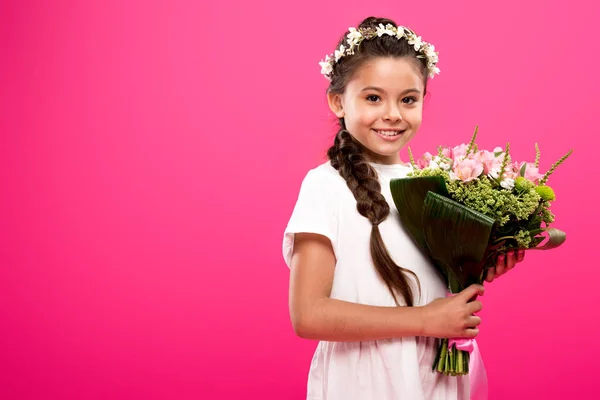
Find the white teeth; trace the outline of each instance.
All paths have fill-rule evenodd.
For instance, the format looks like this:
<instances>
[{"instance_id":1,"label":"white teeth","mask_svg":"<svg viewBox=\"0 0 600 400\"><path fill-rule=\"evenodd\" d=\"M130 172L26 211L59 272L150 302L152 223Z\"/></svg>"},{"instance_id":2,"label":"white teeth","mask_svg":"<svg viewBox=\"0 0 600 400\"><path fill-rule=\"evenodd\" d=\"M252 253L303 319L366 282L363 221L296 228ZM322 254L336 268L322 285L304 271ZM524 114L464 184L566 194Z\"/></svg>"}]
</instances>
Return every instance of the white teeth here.
<instances>
[{"instance_id":1,"label":"white teeth","mask_svg":"<svg viewBox=\"0 0 600 400\"><path fill-rule=\"evenodd\" d=\"M376 131L379 133L386 136L395 136L401 133L397 131L384 131L378 130L380 131Z\"/></svg>"}]
</instances>

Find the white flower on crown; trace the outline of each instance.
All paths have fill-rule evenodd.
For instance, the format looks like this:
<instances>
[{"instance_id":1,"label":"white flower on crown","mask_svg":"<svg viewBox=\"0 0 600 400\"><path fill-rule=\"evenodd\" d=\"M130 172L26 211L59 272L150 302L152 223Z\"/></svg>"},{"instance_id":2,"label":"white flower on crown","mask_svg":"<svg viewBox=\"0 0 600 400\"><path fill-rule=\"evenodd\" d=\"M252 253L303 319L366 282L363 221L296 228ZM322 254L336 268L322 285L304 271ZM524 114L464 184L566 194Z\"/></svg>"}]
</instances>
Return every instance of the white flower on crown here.
<instances>
[{"instance_id":1,"label":"white flower on crown","mask_svg":"<svg viewBox=\"0 0 600 400\"><path fill-rule=\"evenodd\" d=\"M383 24L379 24L379 26L377 28L377 34L380 38L383 34L386 34L392 36L396 36L396 32L394 32L394 26L390 24L387 24L384 28Z\"/></svg>"},{"instance_id":2,"label":"white flower on crown","mask_svg":"<svg viewBox=\"0 0 600 400\"><path fill-rule=\"evenodd\" d=\"M411 34L409 37L408 43L414 46L415 51L419 51L421 47L423 44L422 40L420 36L416 36L415 34Z\"/></svg>"},{"instance_id":3,"label":"white flower on crown","mask_svg":"<svg viewBox=\"0 0 600 400\"><path fill-rule=\"evenodd\" d=\"M397 28L396 37L399 39L403 38L405 35L405 31L403 27L399 27Z\"/></svg>"},{"instance_id":4,"label":"white flower on crown","mask_svg":"<svg viewBox=\"0 0 600 400\"><path fill-rule=\"evenodd\" d=\"M359 29L353 27L349 27L346 39L347 47L342 44L339 48L334 51L334 54L326 55L325 60L319 62L321 68L321 72L330 82L334 65L343 57L355 54L355 49L361 44L363 40L368 40L376 37L380 37L385 34L396 38L399 40L403 39L408 41L418 53L417 58L425 58L427 63L428 75L431 78L440 73L440 69L436 65L439 60L438 54L435 50L434 46L424 41L411 30L401 26L396 27L389 23L385 25L380 24L375 29L375 34L373 28Z\"/></svg>"},{"instance_id":5,"label":"white flower on crown","mask_svg":"<svg viewBox=\"0 0 600 400\"><path fill-rule=\"evenodd\" d=\"M362 34L357 30L353 27L350 27L349 30L349 34L348 32L347 39L348 43L355 42L362 38Z\"/></svg>"},{"instance_id":6,"label":"white flower on crown","mask_svg":"<svg viewBox=\"0 0 600 400\"><path fill-rule=\"evenodd\" d=\"M354 50L360 43L364 38L363 36L356 28L350 27L346 42L347 42L348 46L347 50L347 54L350 55L354 54Z\"/></svg>"},{"instance_id":7,"label":"white flower on crown","mask_svg":"<svg viewBox=\"0 0 600 400\"><path fill-rule=\"evenodd\" d=\"M319 62L319 63L321 67L321 73L324 75L329 78L329 74L331 73L333 69L332 65L330 61L330 56L326 55L324 61Z\"/></svg>"},{"instance_id":8,"label":"white flower on crown","mask_svg":"<svg viewBox=\"0 0 600 400\"><path fill-rule=\"evenodd\" d=\"M338 62L340 58L344 55L345 47L344 45L341 45L339 49L340 50L335 50L335 61Z\"/></svg>"},{"instance_id":9,"label":"white flower on crown","mask_svg":"<svg viewBox=\"0 0 600 400\"><path fill-rule=\"evenodd\" d=\"M425 44L423 47L425 51L425 55L429 60L430 63L437 63L438 59L438 55L435 51L435 46L431 44Z\"/></svg>"}]
</instances>

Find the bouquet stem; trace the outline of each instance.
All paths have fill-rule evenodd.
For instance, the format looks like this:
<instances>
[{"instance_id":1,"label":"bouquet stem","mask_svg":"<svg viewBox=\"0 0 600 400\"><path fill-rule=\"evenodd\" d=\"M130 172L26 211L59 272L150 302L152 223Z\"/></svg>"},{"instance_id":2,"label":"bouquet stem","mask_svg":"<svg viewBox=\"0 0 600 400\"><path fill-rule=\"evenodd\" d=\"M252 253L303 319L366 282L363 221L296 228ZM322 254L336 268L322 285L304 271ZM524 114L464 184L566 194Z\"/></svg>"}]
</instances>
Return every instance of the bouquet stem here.
<instances>
[{"instance_id":1,"label":"bouquet stem","mask_svg":"<svg viewBox=\"0 0 600 400\"><path fill-rule=\"evenodd\" d=\"M443 374L455 376L466 375L469 373L469 359L470 355L468 351L458 350L453 344L451 348L448 347L449 342L449 338L443 338L439 351L433 366L433 370Z\"/></svg>"}]
</instances>

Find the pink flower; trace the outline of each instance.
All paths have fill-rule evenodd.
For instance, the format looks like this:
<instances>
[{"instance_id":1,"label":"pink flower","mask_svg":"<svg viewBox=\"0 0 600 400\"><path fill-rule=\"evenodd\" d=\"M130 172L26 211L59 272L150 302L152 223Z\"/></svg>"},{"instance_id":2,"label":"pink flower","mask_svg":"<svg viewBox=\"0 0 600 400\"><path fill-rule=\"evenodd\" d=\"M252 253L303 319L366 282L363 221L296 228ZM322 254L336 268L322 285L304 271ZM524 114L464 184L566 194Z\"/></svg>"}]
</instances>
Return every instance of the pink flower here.
<instances>
[{"instance_id":1,"label":"pink flower","mask_svg":"<svg viewBox=\"0 0 600 400\"><path fill-rule=\"evenodd\" d=\"M421 169L427 168L429 165L433 157L429 152L425 152L421 158L417 160L417 166Z\"/></svg>"},{"instance_id":2,"label":"pink flower","mask_svg":"<svg viewBox=\"0 0 600 400\"><path fill-rule=\"evenodd\" d=\"M525 179L526 179L537 184L539 180L543 177L543 176L544 175L539 173L539 168L535 167L534 163L521 162L518 167L519 174L524 165L526 165L524 175Z\"/></svg>"},{"instance_id":3,"label":"pink flower","mask_svg":"<svg viewBox=\"0 0 600 400\"><path fill-rule=\"evenodd\" d=\"M503 175L503 178L506 179L510 179L514 180L515 179L519 176L517 172L514 171L507 166Z\"/></svg>"},{"instance_id":4,"label":"pink flower","mask_svg":"<svg viewBox=\"0 0 600 400\"><path fill-rule=\"evenodd\" d=\"M453 160L457 160L466 155L466 152L468 148L468 145L464 144L460 144L462 145L457 146L452 149L452 155L451 157Z\"/></svg>"},{"instance_id":5,"label":"pink flower","mask_svg":"<svg viewBox=\"0 0 600 400\"><path fill-rule=\"evenodd\" d=\"M502 163L502 159L499 157L495 157L494 153L486 150L481 150L483 151L479 151L473 155L473 159L482 163L483 165L483 173L487 175L493 171L499 173Z\"/></svg>"},{"instance_id":6,"label":"pink flower","mask_svg":"<svg viewBox=\"0 0 600 400\"><path fill-rule=\"evenodd\" d=\"M509 168L510 166L510 170L518 174L521 166L519 162L515 161L508 165Z\"/></svg>"},{"instance_id":7,"label":"pink flower","mask_svg":"<svg viewBox=\"0 0 600 400\"><path fill-rule=\"evenodd\" d=\"M502 175L503 179L512 179L512 180L516 179L519 175L518 162L511 162L506 165L506 166ZM504 157L504 152L503 154L499 156L499 160L503 161Z\"/></svg>"},{"instance_id":8,"label":"pink flower","mask_svg":"<svg viewBox=\"0 0 600 400\"><path fill-rule=\"evenodd\" d=\"M452 149L448 147L444 147L442 150L442 154L443 156L451 159L454 160L453 153Z\"/></svg>"},{"instance_id":9,"label":"pink flower","mask_svg":"<svg viewBox=\"0 0 600 400\"><path fill-rule=\"evenodd\" d=\"M479 161L483 163L483 162L494 159L495 157L493 153L486 150L481 150L476 152L475 152L472 157L474 159Z\"/></svg>"},{"instance_id":10,"label":"pink flower","mask_svg":"<svg viewBox=\"0 0 600 400\"><path fill-rule=\"evenodd\" d=\"M472 159L467 159L463 160L455 161L453 169L453 173L457 179L459 179L464 182L468 182L476 179L482 174L484 167L482 163L476 160Z\"/></svg>"}]
</instances>

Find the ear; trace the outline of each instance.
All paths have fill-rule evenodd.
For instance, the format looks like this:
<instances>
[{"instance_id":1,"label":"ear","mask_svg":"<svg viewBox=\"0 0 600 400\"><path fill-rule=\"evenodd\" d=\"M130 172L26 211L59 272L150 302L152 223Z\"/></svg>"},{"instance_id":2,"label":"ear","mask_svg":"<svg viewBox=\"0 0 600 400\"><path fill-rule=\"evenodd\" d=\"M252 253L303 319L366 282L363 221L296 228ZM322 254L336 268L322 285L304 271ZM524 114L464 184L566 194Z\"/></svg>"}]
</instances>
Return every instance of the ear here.
<instances>
[{"instance_id":1,"label":"ear","mask_svg":"<svg viewBox=\"0 0 600 400\"><path fill-rule=\"evenodd\" d=\"M345 114L343 108L342 96L340 94L336 94L328 93L327 96L329 106L332 112L339 118L343 118Z\"/></svg>"}]
</instances>

